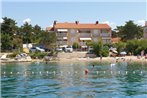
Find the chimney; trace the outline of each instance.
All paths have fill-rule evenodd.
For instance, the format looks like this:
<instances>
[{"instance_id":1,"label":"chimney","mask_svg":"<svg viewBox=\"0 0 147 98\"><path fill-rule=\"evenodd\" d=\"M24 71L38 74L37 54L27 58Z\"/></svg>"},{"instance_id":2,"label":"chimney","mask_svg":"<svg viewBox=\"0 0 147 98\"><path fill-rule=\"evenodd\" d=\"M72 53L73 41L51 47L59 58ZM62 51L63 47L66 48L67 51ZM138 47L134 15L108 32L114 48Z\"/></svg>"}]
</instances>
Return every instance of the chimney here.
<instances>
[{"instance_id":1,"label":"chimney","mask_svg":"<svg viewBox=\"0 0 147 98\"><path fill-rule=\"evenodd\" d=\"M96 24L99 24L99 21L96 21Z\"/></svg>"},{"instance_id":2,"label":"chimney","mask_svg":"<svg viewBox=\"0 0 147 98\"><path fill-rule=\"evenodd\" d=\"M56 25L57 21L55 20L53 24L54 25Z\"/></svg>"},{"instance_id":3,"label":"chimney","mask_svg":"<svg viewBox=\"0 0 147 98\"><path fill-rule=\"evenodd\" d=\"M147 21L145 21L145 26L147 26Z\"/></svg>"},{"instance_id":4,"label":"chimney","mask_svg":"<svg viewBox=\"0 0 147 98\"><path fill-rule=\"evenodd\" d=\"M79 24L79 21L75 21L76 24Z\"/></svg>"}]
</instances>

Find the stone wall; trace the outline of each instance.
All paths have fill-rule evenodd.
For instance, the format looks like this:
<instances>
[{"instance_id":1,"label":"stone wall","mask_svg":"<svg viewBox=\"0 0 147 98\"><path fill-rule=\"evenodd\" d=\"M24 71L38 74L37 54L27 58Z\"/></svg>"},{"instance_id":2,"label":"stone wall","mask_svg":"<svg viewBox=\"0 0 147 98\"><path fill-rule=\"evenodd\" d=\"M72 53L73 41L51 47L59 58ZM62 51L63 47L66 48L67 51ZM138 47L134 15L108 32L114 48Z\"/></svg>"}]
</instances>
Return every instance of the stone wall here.
<instances>
[{"instance_id":1,"label":"stone wall","mask_svg":"<svg viewBox=\"0 0 147 98\"><path fill-rule=\"evenodd\" d=\"M93 57L97 57L93 54L87 54L87 52L77 52L67 53L61 52L63 53L58 53L57 57L60 58L80 58Z\"/></svg>"}]
</instances>

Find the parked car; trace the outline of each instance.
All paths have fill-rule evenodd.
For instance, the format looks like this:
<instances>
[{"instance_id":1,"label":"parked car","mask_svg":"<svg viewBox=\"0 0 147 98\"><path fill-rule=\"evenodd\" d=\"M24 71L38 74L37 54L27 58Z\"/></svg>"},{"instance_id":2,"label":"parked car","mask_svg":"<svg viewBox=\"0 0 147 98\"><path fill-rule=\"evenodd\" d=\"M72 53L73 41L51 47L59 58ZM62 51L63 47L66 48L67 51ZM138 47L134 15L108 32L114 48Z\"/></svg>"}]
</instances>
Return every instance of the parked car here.
<instances>
[{"instance_id":1,"label":"parked car","mask_svg":"<svg viewBox=\"0 0 147 98\"><path fill-rule=\"evenodd\" d=\"M93 47L88 47L88 53L93 53Z\"/></svg>"},{"instance_id":2,"label":"parked car","mask_svg":"<svg viewBox=\"0 0 147 98\"><path fill-rule=\"evenodd\" d=\"M64 50L60 47L58 47L57 46L56 51L61 52Z\"/></svg>"},{"instance_id":3,"label":"parked car","mask_svg":"<svg viewBox=\"0 0 147 98\"><path fill-rule=\"evenodd\" d=\"M35 52L36 51L36 47L32 47L31 49L30 47L30 52Z\"/></svg>"},{"instance_id":4,"label":"parked car","mask_svg":"<svg viewBox=\"0 0 147 98\"><path fill-rule=\"evenodd\" d=\"M45 49L43 49L39 47L33 47L29 50L32 52L40 51L41 52L45 52Z\"/></svg>"},{"instance_id":5,"label":"parked car","mask_svg":"<svg viewBox=\"0 0 147 98\"><path fill-rule=\"evenodd\" d=\"M38 47L35 48L41 52L45 52L45 49Z\"/></svg>"},{"instance_id":6,"label":"parked car","mask_svg":"<svg viewBox=\"0 0 147 98\"><path fill-rule=\"evenodd\" d=\"M52 50L43 46L39 46L40 48L45 50L45 52L48 52Z\"/></svg>"},{"instance_id":7,"label":"parked car","mask_svg":"<svg viewBox=\"0 0 147 98\"><path fill-rule=\"evenodd\" d=\"M72 46L69 46L65 47L65 52L73 52L73 50Z\"/></svg>"}]
</instances>

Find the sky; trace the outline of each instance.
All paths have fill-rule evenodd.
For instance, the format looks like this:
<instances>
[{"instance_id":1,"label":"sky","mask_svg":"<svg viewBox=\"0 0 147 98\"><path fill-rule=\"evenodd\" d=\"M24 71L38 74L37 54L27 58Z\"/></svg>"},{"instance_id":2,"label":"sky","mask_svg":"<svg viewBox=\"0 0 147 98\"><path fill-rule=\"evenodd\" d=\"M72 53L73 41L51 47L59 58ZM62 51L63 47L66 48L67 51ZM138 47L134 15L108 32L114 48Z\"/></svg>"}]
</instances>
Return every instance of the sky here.
<instances>
[{"instance_id":1,"label":"sky","mask_svg":"<svg viewBox=\"0 0 147 98\"><path fill-rule=\"evenodd\" d=\"M79 0L74 1L70 0L69 1L65 0L61 1L57 0L53 1L53 0L27 0L23 1L23 0L21 2L18 0L3 0L1 3L1 18L4 17L8 17L13 19L16 20L18 26L21 26L25 22L31 23L33 25L37 24L43 28L44 29L47 27L52 25L54 20L57 20L57 22L73 22L78 21L81 23L94 23L99 20L99 23L108 23L113 29L117 26L124 25L126 21L133 20L136 24L140 25L144 25L145 24L145 20L147 20L147 0L125 0L118 2L115 1L117 0L101 0L97 1L93 0L85 0L87 1L82 0L79 3Z\"/></svg>"}]
</instances>

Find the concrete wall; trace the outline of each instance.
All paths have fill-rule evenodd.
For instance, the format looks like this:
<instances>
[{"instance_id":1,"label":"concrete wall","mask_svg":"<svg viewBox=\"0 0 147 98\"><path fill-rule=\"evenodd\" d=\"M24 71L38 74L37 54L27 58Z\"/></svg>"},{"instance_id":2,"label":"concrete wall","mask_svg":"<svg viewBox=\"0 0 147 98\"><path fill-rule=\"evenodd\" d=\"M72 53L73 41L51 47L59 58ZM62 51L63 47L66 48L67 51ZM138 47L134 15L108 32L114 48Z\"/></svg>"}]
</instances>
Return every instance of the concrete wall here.
<instances>
[{"instance_id":1,"label":"concrete wall","mask_svg":"<svg viewBox=\"0 0 147 98\"><path fill-rule=\"evenodd\" d=\"M93 54L87 54L87 52L74 52L72 53L58 53L57 57L60 58L69 58L67 59L72 58L79 58L92 57L97 57Z\"/></svg>"}]
</instances>

